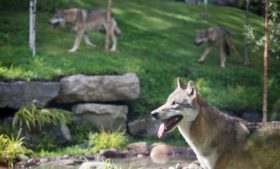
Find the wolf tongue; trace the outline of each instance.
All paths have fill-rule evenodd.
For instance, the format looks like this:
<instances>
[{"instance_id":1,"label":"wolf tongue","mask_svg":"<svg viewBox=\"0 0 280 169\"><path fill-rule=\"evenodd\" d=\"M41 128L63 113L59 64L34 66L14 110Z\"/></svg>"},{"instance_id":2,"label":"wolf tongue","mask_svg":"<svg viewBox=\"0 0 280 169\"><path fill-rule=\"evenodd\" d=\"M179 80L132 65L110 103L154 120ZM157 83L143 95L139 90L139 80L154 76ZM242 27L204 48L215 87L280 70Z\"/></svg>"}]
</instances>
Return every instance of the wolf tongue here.
<instances>
[{"instance_id":1,"label":"wolf tongue","mask_svg":"<svg viewBox=\"0 0 280 169\"><path fill-rule=\"evenodd\" d=\"M158 134L158 138L161 138L163 135L165 127L165 125L166 124L162 123L159 128L158 131L157 136Z\"/></svg>"}]
</instances>

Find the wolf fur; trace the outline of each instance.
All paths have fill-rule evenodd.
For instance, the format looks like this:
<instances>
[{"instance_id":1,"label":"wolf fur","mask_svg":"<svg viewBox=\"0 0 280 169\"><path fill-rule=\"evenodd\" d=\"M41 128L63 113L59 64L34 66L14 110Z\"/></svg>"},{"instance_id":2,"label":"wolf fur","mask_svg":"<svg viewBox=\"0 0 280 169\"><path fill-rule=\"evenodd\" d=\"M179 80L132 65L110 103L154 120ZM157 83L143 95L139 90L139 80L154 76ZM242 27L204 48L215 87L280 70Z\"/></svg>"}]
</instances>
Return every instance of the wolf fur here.
<instances>
[{"instance_id":1,"label":"wolf fur","mask_svg":"<svg viewBox=\"0 0 280 169\"><path fill-rule=\"evenodd\" d=\"M160 137L165 133L169 132L178 127L181 134L189 145L194 151L200 163L199 165L194 163L189 165L189 169L198 168L200 164L202 169L280 169L280 122L258 123L249 122L238 118L229 116L223 113L203 100L194 82L190 81L187 86L179 79L177 81L178 85L177 89L169 96L165 104L153 111L151 113L154 118L159 119L163 122L159 129L158 134Z\"/></svg>"},{"instance_id":2,"label":"wolf fur","mask_svg":"<svg viewBox=\"0 0 280 169\"><path fill-rule=\"evenodd\" d=\"M79 47L82 38L84 38L85 43L90 46L94 48L97 46L91 42L88 36L88 33L92 31L99 31L103 29L110 32L109 33L110 37L111 37L113 42L112 47L109 51L116 51L117 47L117 35L118 35L122 34L119 28L115 19L113 17L108 23L107 18L107 10L103 9L97 10L88 10L74 8L63 10L56 12L56 13L53 18L48 23L54 27L58 26L56 25L61 25L73 30L76 31L76 36L74 44L72 48L67 51L71 52L75 52ZM109 24L111 24L110 29L109 31Z\"/></svg>"},{"instance_id":3,"label":"wolf fur","mask_svg":"<svg viewBox=\"0 0 280 169\"><path fill-rule=\"evenodd\" d=\"M195 40L195 44L198 46L205 42L207 43L207 47L203 54L202 55L199 60L200 63L203 63L208 54L210 53L213 48L213 46L217 46L219 48L220 52L220 66L223 68L227 67L226 66L226 55L230 56L229 55L233 52L232 51L239 57L238 53L233 43L232 38L231 32L229 30L222 28L209 28L207 29L202 29L198 31Z\"/></svg>"}]
</instances>

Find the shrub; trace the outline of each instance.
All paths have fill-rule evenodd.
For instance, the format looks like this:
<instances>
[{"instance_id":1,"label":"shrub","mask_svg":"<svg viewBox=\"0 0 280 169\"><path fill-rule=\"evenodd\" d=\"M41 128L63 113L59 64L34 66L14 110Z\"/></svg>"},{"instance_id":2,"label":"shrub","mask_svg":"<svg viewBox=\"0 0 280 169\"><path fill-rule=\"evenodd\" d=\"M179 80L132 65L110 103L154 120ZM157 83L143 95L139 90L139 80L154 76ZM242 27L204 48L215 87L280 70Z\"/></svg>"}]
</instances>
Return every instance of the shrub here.
<instances>
[{"instance_id":1,"label":"shrub","mask_svg":"<svg viewBox=\"0 0 280 169\"><path fill-rule=\"evenodd\" d=\"M81 123L78 123L73 121L69 124L69 128L71 132L72 138L72 143L75 144L80 144L88 142L89 137L89 133L93 132L97 132L98 130L95 126Z\"/></svg>"},{"instance_id":2,"label":"shrub","mask_svg":"<svg viewBox=\"0 0 280 169\"><path fill-rule=\"evenodd\" d=\"M24 138L19 138L20 134L20 131L16 138L12 137L10 138L6 135L1 134L0 137L0 153L1 151L0 158L0 162L5 164L9 166L9 167L13 167L13 165L18 156L22 154L27 154L31 152L31 150L27 149L24 145Z\"/></svg>"},{"instance_id":3,"label":"shrub","mask_svg":"<svg viewBox=\"0 0 280 169\"><path fill-rule=\"evenodd\" d=\"M99 133L91 134L89 136L89 146L90 146L93 153L96 153L103 149L113 149L111 148L119 149L123 149L127 141L127 137L124 132L107 132L103 130Z\"/></svg>"},{"instance_id":4,"label":"shrub","mask_svg":"<svg viewBox=\"0 0 280 169\"><path fill-rule=\"evenodd\" d=\"M35 102L33 102L30 106L24 107L19 110L15 115L14 119L13 120L13 127L17 126L21 128L24 126L25 127L30 131L33 129L37 128L41 129L43 126L52 124L55 125L59 124L61 122L66 124L70 122L71 118L70 115L71 114L66 111L58 109L39 109L35 106Z\"/></svg>"}]
</instances>

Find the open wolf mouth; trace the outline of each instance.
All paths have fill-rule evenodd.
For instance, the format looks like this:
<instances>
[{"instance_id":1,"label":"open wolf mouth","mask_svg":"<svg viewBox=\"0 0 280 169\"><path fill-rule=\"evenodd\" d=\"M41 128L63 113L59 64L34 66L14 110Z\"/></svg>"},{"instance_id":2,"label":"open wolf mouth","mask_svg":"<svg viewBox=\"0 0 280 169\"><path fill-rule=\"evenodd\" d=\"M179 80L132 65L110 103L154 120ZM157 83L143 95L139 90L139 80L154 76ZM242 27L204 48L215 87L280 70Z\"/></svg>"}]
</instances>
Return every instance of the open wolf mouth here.
<instances>
[{"instance_id":1,"label":"open wolf mouth","mask_svg":"<svg viewBox=\"0 0 280 169\"><path fill-rule=\"evenodd\" d=\"M52 27L53 28L57 27L60 23L61 22L55 22L53 23L49 22L49 23Z\"/></svg>"},{"instance_id":2,"label":"open wolf mouth","mask_svg":"<svg viewBox=\"0 0 280 169\"><path fill-rule=\"evenodd\" d=\"M168 132L172 130L183 118L183 116L181 115L177 115L172 117L171 117L163 121L158 130L158 134L157 132L159 138L160 138L164 135L163 134Z\"/></svg>"}]
</instances>

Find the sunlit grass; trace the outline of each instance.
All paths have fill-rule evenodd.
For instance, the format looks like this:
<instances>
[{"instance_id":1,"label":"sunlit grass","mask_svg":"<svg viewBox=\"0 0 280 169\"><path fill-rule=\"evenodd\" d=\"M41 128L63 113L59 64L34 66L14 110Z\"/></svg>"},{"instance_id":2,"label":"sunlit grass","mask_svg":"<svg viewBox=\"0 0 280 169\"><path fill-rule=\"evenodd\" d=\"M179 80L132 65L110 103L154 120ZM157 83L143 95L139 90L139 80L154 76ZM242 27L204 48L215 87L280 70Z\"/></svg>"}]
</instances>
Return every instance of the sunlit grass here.
<instances>
[{"instance_id":1,"label":"sunlit grass","mask_svg":"<svg viewBox=\"0 0 280 169\"><path fill-rule=\"evenodd\" d=\"M186 81L204 79L207 86L200 85L198 88L208 88L207 92L202 89L202 95L216 107L233 111L252 110L261 111L261 104L262 78L262 52L249 52L252 65L248 69L242 66L243 57L238 59L231 56L227 58L227 68L223 71L219 66L219 50L215 49L210 54L203 65L196 63L206 46L196 47L193 42L197 30L211 26L216 27L225 27L231 31L238 51L241 56L243 52L244 11L233 8L209 5L209 20L204 20L204 5L190 5L182 3L171 3L165 0L141 1L117 0L113 1L113 13L123 34L118 38L118 51L114 53L104 53L105 34L91 33L90 37L97 46L94 50L82 41L79 50L75 53L68 53L67 50L72 47L76 33L61 28L53 29L47 24L52 15L54 5L64 8L70 5L63 0L42 8L50 1L41 2L37 17L37 49L38 53L35 59L31 57L27 42L28 38L28 12L1 11L0 20L1 25L0 30L0 78L6 80L22 79L27 80L39 79L50 80L73 74L88 74L92 75L103 74L121 74L127 72L134 72L139 76L141 83L141 94L139 100L129 103L134 114L146 116L153 109L164 102L166 98L175 86L175 77L183 77ZM280 63L273 59L269 72L271 79L275 79L270 87L270 100L272 105L279 97L274 94L280 91L276 86L279 81L278 70ZM72 6L84 8L99 8L106 7L106 1L79 0L73 2ZM260 17L252 14L250 18L250 25L261 35L262 29L262 21ZM233 99L229 94L238 86L243 86L244 92ZM248 102L243 98L250 98ZM241 105L239 100L244 101Z\"/></svg>"},{"instance_id":2,"label":"sunlit grass","mask_svg":"<svg viewBox=\"0 0 280 169\"><path fill-rule=\"evenodd\" d=\"M36 151L34 152L33 156L38 157L56 157L65 155L72 156L92 155L93 155L89 150L87 147L82 147L78 145L73 145L75 146L69 146L61 148L57 148L51 151L44 150Z\"/></svg>"}]
</instances>

